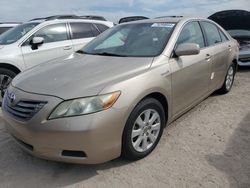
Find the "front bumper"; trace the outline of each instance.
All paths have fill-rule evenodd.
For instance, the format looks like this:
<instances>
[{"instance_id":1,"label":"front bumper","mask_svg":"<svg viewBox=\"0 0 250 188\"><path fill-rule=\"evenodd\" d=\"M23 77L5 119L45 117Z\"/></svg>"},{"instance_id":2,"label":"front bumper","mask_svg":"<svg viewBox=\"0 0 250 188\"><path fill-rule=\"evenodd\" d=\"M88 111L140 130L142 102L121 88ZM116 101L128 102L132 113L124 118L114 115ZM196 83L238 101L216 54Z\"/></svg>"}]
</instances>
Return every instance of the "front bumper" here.
<instances>
[{"instance_id":1,"label":"front bumper","mask_svg":"<svg viewBox=\"0 0 250 188\"><path fill-rule=\"evenodd\" d=\"M55 106L61 102L62 100L56 97L28 93L12 87L10 87L11 92L15 92L16 96L19 98L47 101L48 103L31 119L27 121L21 121L12 116L3 106L3 115L6 126L10 133L24 150L32 154L41 158L72 163L93 164L102 163L111 160L120 156L121 152L122 133L126 120L126 109L117 109L111 108L107 110L100 112L88 115L50 120L46 119Z\"/></svg>"}]
</instances>

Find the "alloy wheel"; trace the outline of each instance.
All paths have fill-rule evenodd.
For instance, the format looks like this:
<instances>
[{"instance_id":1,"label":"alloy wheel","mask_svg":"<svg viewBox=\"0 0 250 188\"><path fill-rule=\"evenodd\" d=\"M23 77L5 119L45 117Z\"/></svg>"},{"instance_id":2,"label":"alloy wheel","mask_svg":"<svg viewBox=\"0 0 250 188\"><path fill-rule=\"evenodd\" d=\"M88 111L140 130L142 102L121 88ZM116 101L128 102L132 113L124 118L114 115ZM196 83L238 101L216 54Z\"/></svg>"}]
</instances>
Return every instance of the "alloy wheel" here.
<instances>
[{"instance_id":1,"label":"alloy wheel","mask_svg":"<svg viewBox=\"0 0 250 188\"><path fill-rule=\"evenodd\" d=\"M156 110L152 109L148 109L144 111L137 117L137 118L133 126L132 131L131 140L132 138L132 145L134 149L138 152L144 152L148 150L153 146L157 139L158 138L161 127L161 119L159 114Z\"/></svg>"},{"instance_id":2,"label":"alloy wheel","mask_svg":"<svg viewBox=\"0 0 250 188\"><path fill-rule=\"evenodd\" d=\"M226 89L229 90L231 89L233 83L234 75L234 70L233 66L230 66L230 68L228 70L226 78Z\"/></svg>"}]
</instances>

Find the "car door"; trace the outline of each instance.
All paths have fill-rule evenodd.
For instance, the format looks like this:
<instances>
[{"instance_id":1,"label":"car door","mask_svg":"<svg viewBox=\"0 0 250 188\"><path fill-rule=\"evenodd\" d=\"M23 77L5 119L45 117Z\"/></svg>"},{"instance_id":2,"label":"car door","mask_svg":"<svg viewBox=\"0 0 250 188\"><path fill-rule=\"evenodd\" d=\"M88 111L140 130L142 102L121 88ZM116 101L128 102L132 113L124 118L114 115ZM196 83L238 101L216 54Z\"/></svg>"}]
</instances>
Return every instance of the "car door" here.
<instances>
[{"instance_id":1,"label":"car door","mask_svg":"<svg viewBox=\"0 0 250 188\"><path fill-rule=\"evenodd\" d=\"M204 21L202 21L201 24L202 27L206 36L207 44L210 51L210 55L211 55L213 60L210 65L211 75L210 74L210 79L209 90L212 91L221 87L224 81L225 77L225 73L229 59L230 55L228 54L232 51L229 40L226 37L219 29L216 25L210 22Z\"/></svg>"},{"instance_id":2,"label":"car door","mask_svg":"<svg viewBox=\"0 0 250 188\"><path fill-rule=\"evenodd\" d=\"M71 35L72 41L74 48L75 51L77 51L79 50L88 43L96 37L100 33L94 25L90 23L78 22L72 22L68 25L70 25Z\"/></svg>"},{"instance_id":3,"label":"car door","mask_svg":"<svg viewBox=\"0 0 250 188\"><path fill-rule=\"evenodd\" d=\"M29 68L44 62L47 62L65 55L69 55L73 53L73 48L72 41L70 40L68 31L65 23L60 23L56 24L52 24L44 27L39 30L29 38L26 42L22 44L21 48L24 60L25 63L27 68ZM31 48L30 41L35 37L40 37L44 38L44 41L42 45L38 46L37 50Z\"/></svg>"},{"instance_id":4,"label":"car door","mask_svg":"<svg viewBox=\"0 0 250 188\"><path fill-rule=\"evenodd\" d=\"M207 94L208 90L209 82L209 65L211 60L208 51L205 47L205 40L200 25L197 21L193 21L186 24L183 28L179 36L175 46L177 46L183 43L194 43L199 44L200 48L201 48L200 53L196 55L184 56L177 57L173 55L173 56L170 60L170 65L172 72L172 90L173 110L173 114L177 115L181 113L187 109L187 108Z\"/></svg>"}]
</instances>

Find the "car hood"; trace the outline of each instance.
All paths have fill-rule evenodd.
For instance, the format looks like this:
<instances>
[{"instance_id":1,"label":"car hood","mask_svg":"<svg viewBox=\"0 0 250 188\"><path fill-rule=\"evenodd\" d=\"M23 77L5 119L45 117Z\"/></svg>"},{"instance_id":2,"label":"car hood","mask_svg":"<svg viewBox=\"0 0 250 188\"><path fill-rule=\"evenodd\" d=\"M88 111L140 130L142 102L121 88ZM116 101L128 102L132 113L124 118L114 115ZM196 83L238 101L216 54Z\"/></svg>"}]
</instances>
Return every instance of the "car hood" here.
<instances>
[{"instance_id":1,"label":"car hood","mask_svg":"<svg viewBox=\"0 0 250 188\"><path fill-rule=\"evenodd\" d=\"M224 11L221 11L214 14L208 17L208 19L210 19L216 22L224 28L224 29L229 30L249 30L250 28L250 23L249 21L250 17L250 13L249 11L239 10L228 10Z\"/></svg>"},{"instance_id":2,"label":"car hood","mask_svg":"<svg viewBox=\"0 0 250 188\"><path fill-rule=\"evenodd\" d=\"M248 49L249 51L250 47L250 37L234 37L240 44L240 50Z\"/></svg>"},{"instance_id":3,"label":"car hood","mask_svg":"<svg viewBox=\"0 0 250 188\"><path fill-rule=\"evenodd\" d=\"M84 55L75 53L66 58L57 59L57 60L37 66L22 73L15 78L12 83L13 86L27 92L55 96L59 97L63 99L68 99L96 95L104 89L107 85L121 81L143 72L149 68L154 58L119 57Z\"/></svg>"},{"instance_id":4,"label":"car hood","mask_svg":"<svg viewBox=\"0 0 250 188\"><path fill-rule=\"evenodd\" d=\"M0 49L4 48L4 45L0 45Z\"/></svg>"}]
</instances>

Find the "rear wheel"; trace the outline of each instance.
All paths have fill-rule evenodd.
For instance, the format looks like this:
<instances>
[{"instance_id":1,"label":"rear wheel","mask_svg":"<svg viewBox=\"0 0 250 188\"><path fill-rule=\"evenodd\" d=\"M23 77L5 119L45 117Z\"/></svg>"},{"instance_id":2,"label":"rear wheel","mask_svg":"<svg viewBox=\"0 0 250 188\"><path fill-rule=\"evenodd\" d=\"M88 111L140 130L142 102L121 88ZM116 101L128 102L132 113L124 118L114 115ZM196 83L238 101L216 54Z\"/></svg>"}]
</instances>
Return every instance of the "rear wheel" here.
<instances>
[{"instance_id":1,"label":"rear wheel","mask_svg":"<svg viewBox=\"0 0 250 188\"><path fill-rule=\"evenodd\" d=\"M1 93L0 102L2 102L2 97L3 97L6 90L8 86L11 82L13 78L17 75L14 71L4 68L0 68L0 87Z\"/></svg>"},{"instance_id":2,"label":"rear wheel","mask_svg":"<svg viewBox=\"0 0 250 188\"><path fill-rule=\"evenodd\" d=\"M222 87L221 88L220 90L219 88L219 93L220 91L223 95L224 94L228 93L231 89L234 81L234 77L236 72L236 69L233 63L228 69L225 79L225 80Z\"/></svg>"},{"instance_id":3,"label":"rear wheel","mask_svg":"<svg viewBox=\"0 0 250 188\"><path fill-rule=\"evenodd\" d=\"M160 102L152 98L147 98L140 102L135 108L132 112L128 119L123 133L122 154L123 157L132 160L137 160L142 158L146 156L154 150L160 139L162 134L165 123L165 113L163 108Z\"/></svg>"}]
</instances>

